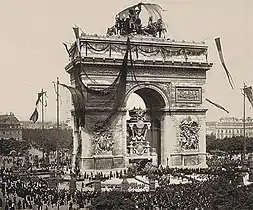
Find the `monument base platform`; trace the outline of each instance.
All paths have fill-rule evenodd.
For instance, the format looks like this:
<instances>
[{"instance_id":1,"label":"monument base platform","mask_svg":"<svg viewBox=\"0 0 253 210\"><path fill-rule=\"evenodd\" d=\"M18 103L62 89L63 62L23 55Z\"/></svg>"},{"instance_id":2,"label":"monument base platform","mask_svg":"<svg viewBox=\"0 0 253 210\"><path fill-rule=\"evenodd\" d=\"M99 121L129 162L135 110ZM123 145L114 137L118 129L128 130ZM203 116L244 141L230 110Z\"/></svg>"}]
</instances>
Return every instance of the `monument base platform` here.
<instances>
[{"instance_id":1,"label":"monument base platform","mask_svg":"<svg viewBox=\"0 0 253 210\"><path fill-rule=\"evenodd\" d=\"M149 162L156 166L158 164L157 161L157 156L129 156L126 158L127 166L133 165L131 164L138 163L138 164L143 161L145 162L142 164L145 164Z\"/></svg>"},{"instance_id":2,"label":"monument base platform","mask_svg":"<svg viewBox=\"0 0 253 210\"><path fill-rule=\"evenodd\" d=\"M124 156L103 155L102 155L95 155L91 157L85 157L81 158L81 162L80 164L81 168L83 171L88 170L109 170L125 168L125 160Z\"/></svg>"},{"instance_id":3,"label":"monument base platform","mask_svg":"<svg viewBox=\"0 0 253 210\"><path fill-rule=\"evenodd\" d=\"M169 163L170 167L175 168L173 167L186 168L206 168L208 167L206 163L206 153L190 152L186 152L188 153L175 153L171 154L171 162Z\"/></svg>"}]
</instances>

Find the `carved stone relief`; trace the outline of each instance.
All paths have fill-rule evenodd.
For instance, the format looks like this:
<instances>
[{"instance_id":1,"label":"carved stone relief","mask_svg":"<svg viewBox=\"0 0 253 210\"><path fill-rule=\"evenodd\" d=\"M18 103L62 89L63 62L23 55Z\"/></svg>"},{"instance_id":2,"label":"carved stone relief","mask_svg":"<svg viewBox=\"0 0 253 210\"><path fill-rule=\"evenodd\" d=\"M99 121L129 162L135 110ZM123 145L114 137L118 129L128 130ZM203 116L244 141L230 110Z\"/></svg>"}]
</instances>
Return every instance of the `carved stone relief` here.
<instances>
[{"instance_id":1,"label":"carved stone relief","mask_svg":"<svg viewBox=\"0 0 253 210\"><path fill-rule=\"evenodd\" d=\"M202 103L202 91L201 87L176 87L176 102L178 103L183 102L198 103Z\"/></svg>"},{"instance_id":2,"label":"carved stone relief","mask_svg":"<svg viewBox=\"0 0 253 210\"><path fill-rule=\"evenodd\" d=\"M108 128L105 129L105 130L97 132L94 132L92 135L93 140L94 144L94 154L97 155L105 155L112 154L112 152L114 144L112 137L112 130Z\"/></svg>"},{"instance_id":3,"label":"carved stone relief","mask_svg":"<svg viewBox=\"0 0 253 210\"><path fill-rule=\"evenodd\" d=\"M180 143L181 149L186 150L196 150L198 149L199 137L199 133L200 127L197 121L193 120L189 115L189 117L182 119L179 126L180 130Z\"/></svg>"}]
</instances>

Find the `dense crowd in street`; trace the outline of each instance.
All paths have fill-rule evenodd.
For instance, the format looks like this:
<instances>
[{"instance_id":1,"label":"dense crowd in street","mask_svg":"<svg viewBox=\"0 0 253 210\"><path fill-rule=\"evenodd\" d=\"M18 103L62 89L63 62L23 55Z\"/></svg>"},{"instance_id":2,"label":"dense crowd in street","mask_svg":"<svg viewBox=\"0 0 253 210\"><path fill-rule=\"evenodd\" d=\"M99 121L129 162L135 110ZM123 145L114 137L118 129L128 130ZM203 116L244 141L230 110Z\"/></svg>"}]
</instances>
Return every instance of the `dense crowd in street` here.
<instances>
[{"instance_id":1,"label":"dense crowd in street","mask_svg":"<svg viewBox=\"0 0 253 210\"><path fill-rule=\"evenodd\" d=\"M8 157L3 159L3 164L0 173L1 188L0 195L0 204L4 210L25 209L36 209L40 210L49 209L62 209L66 210L83 209L149 209L147 210L156 209L191 209L196 210L201 209L253 209L253 191L252 185L244 186L242 183L241 175L247 171L241 169L237 162L226 164L220 167L201 169L187 169L163 167L157 167L147 164L143 169L139 170L137 166L123 170L102 172L86 172L81 175L80 170L75 170L77 180L82 182L81 189L72 190L68 189L58 189L51 186L46 179L37 177L36 180L34 173L43 171L48 172L56 167L52 165L46 169L38 169L28 170L24 173L17 173L17 167L21 170L27 161ZM159 185L156 189L150 190L143 190L141 193L136 191L124 191L117 189L109 189L101 191L94 191L93 184L84 190L86 183L91 183L95 180L105 181L105 180L128 178L136 177L136 175L158 180ZM174 184L170 183L170 176L176 177L180 179L188 178L189 182L185 184ZM204 175L206 179L201 181L191 178L192 175ZM69 173L63 168L56 168L62 177ZM244 200L236 199L239 194L244 196ZM223 206L231 206L227 208ZM11 165L16 167L9 167Z\"/></svg>"},{"instance_id":2,"label":"dense crowd in street","mask_svg":"<svg viewBox=\"0 0 253 210\"><path fill-rule=\"evenodd\" d=\"M50 188L47 183L43 179L35 180L29 179L25 181L21 180L19 176L13 175L12 171L6 170L1 170L1 176L2 182L1 189L2 197L1 202L5 210L11 209L34 209L35 206L37 210L44 209L51 209L55 207L65 206L69 209L73 209L77 205L81 208L88 204L88 202L92 197L92 192L84 192L76 191L72 193L67 190L59 190Z\"/></svg>"},{"instance_id":3,"label":"dense crowd in street","mask_svg":"<svg viewBox=\"0 0 253 210\"><path fill-rule=\"evenodd\" d=\"M243 186L239 188L235 185L229 184L229 173L224 172L223 180L216 179L210 179L204 182L193 182L186 184L172 184L166 187L161 186L152 191L144 191L141 193L137 192L111 191L104 192L84 191L74 190L76 191L64 190L58 190L50 188L47 183L43 179L33 180L29 178L26 180L22 180L19 175L13 174L11 170L2 168L1 173L1 192L2 196L1 201L4 210L25 209L36 209L40 210L49 209L88 209L89 205L91 209L124 209L124 205L129 206L125 209L195 209L223 209L221 204L217 201L217 189L222 189L218 186L221 182L225 187L224 192L218 192L225 195L230 191L234 193L230 196L231 202L234 202L235 197L240 192L243 196L247 192L247 200L253 199L253 189L251 185L247 186ZM163 176L168 172L189 174L191 172L204 172L205 170L201 169L192 170L172 169L164 169L160 168L158 173ZM111 178L118 176L119 177L127 173L123 171L108 177ZM238 209L243 204L238 201L231 209ZM98 174L92 174L92 179L101 177L103 173ZM85 179L90 178L90 175L86 174ZM253 202L249 206L253 207ZM210 171L207 168L205 172Z\"/></svg>"}]
</instances>

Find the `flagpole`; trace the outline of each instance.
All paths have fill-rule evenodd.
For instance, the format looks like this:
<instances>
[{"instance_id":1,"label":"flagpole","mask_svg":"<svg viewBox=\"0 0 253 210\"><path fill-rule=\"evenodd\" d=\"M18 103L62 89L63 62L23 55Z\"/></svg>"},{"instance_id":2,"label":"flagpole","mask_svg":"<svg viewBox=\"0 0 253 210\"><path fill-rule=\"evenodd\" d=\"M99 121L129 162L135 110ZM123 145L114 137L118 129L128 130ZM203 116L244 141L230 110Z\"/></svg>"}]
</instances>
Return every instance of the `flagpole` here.
<instances>
[{"instance_id":1,"label":"flagpole","mask_svg":"<svg viewBox=\"0 0 253 210\"><path fill-rule=\"evenodd\" d=\"M59 110L60 112L59 103L59 78L57 77L56 93L57 94L56 96L57 108L56 106L57 110L57 140L56 145L57 161L57 167L59 167L59 142L60 135L59 128L60 113Z\"/></svg>"},{"instance_id":2,"label":"flagpole","mask_svg":"<svg viewBox=\"0 0 253 210\"><path fill-rule=\"evenodd\" d=\"M41 92L42 93L41 100L41 106L42 104L41 109L42 123L42 130L44 130L44 99L43 88Z\"/></svg>"},{"instance_id":3,"label":"flagpole","mask_svg":"<svg viewBox=\"0 0 253 210\"><path fill-rule=\"evenodd\" d=\"M44 143L44 137L43 139L44 135L44 92L43 87L41 93L42 93L41 96L41 112L42 126L42 140ZM44 159L44 147L43 149L43 161Z\"/></svg>"},{"instance_id":4,"label":"flagpole","mask_svg":"<svg viewBox=\"0 0 253 210\"><path fill-rule=\"evenodd\" d=\"M242 165L243 167L246 159L246 99L245 92L243 92L243 154L242 161ZM246 84L244 82L244 89L246 88Z\"/></svg>"}]
</instances>

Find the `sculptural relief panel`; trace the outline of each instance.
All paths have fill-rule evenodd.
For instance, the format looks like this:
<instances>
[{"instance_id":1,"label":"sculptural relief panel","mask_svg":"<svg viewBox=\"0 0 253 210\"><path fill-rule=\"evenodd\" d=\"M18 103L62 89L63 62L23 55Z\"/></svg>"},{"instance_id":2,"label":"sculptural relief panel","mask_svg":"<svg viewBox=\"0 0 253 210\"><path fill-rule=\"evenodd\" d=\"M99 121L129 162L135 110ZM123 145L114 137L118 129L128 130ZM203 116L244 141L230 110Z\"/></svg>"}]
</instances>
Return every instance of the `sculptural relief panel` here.
<instances>
[{"instance_id":1,"label":"sculptural relief panel","mask_svg":"<svg viewBox=\"0 0 253 210\"><path fill-rule=\"evenodd\" d=\"M112 130L107 128L107 129L102 132L94 132L92 135L94 146L94 154L97 155L105 155L112 154L113 147L114 143L112 136L113 136L112 131Z\"/></svg>"},{"instance_id":2,"label":"sculptural relief panel","mask_svg":"<svg viewBox=\"0 0 253 210\"><path fill-rule=\"evenodd\" d=\"M200 87L176 87L175 90L175 95L176 103L202 103L202 88Z\"/></svg>"},{"instance_id":3,"label":"sculptural relief panel","mask_svg":"<svg viewBox=\"0 0 253 210\"><path fill-rule=\"evenodd\" d=\"M182 116L178 116L176 126L177 132L176 136L177 140L177 144L175 150L175 152L194 152L199 150L200 133L201 127L201 123L198 116L192 115L186 115Z\"/></svg>"}]
</instances>

